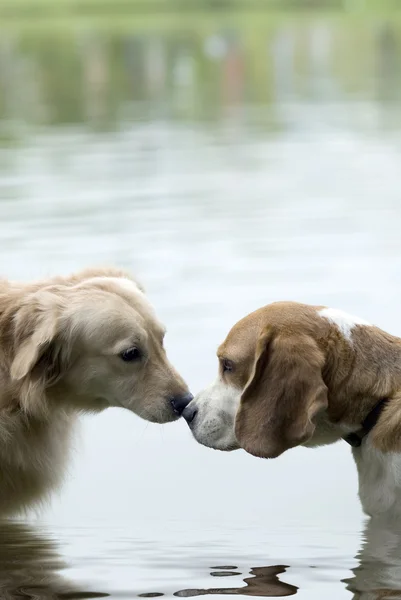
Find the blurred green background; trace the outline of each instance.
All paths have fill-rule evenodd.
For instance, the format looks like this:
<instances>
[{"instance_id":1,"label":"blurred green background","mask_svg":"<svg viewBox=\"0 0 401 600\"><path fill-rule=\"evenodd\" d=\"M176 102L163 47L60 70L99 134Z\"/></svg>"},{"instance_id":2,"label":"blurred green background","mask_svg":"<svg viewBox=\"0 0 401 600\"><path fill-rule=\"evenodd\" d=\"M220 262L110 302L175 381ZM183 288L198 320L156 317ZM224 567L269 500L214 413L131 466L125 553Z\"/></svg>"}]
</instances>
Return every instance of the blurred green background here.
<instances>
[{"instance_id":1,"label":"blurred green background","mask_svg":"<svg viewBox=\"0 0 401 600\"><path fill-rule=\"evenodd\" d=\"M28 12L39 7L47 13L82 12L100 11L110 13L121 11L125 12L130 11L135 12L139 9L145 11L173 11L177 9L184 10L216 10L237 9L242 10L253 9L262 10L274 8L283 9L311 9L315 8L330 9L342 9L351 10L397 8L399 4L397 0L56 0L2 0L0 4L8 14Z\"/></svg>"},{"instance_id":2,"label":"blurred green background","mask_svg":"<svg viewBox=\"0 0 401 600\"><path fill-rule=\"evenodd\" d=\"M195 393L216 376L216 349L236 320L271 301L288 299L340 308L400 335L401 253L401 13L395 0L208 0L0 0L0 276L27 279L68 272L92 264L113 263L127 267L142 281L167 329L168 354ZM178 589L215 587L208 572L203 580L198 567L215 564L242 565L244 575L254 564L288 564L300 598L348 599L342 579L349 577L359 542L360 506L356 493L356 474L346 443L307 453L300 448L267 465L244 453L215 453L195 444L186 425L179 422L163 429L115 409L83 422L84 443L69 471L69 478L46 517L58 526L73 525L59 534L69 549L74 577L120 598L158 590L170 598ZM368 589L362 569L362 593Z\"/></svg>"},{"instance_id":3,"label":"blurred green background","mask_svg":"<svg viewBox=\"0 0 401 600\"><path fill-rule=\"evenodd\" d=\"M123 117L135 120L163 116L176 119L218 119L224 105L241 104L269 108L282 99L278 96L282 90L286 100L294 97L317 102L365 99L384 101L398 100L400 91L401 15L395 8L398 3L383 0L309 1L264 0L243 2L226 0L145 0L0 0L0 134L3 141L15 139L19 130L15 121L40 124L86 123L92 127L108 127ZM260 127L281 127L275 111L267 110L260 115Z\"/></svg>"}]
</instances>

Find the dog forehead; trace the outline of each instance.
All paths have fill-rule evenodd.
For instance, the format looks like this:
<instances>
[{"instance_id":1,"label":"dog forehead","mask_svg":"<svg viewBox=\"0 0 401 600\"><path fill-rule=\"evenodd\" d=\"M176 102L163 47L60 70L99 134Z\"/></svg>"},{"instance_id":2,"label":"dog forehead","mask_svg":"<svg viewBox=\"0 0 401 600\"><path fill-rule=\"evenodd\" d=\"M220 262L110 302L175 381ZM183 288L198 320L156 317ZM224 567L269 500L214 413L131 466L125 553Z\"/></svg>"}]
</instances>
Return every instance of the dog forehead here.
<instances>
[{"instance_id":1,"label":"dog forehead","mask_svg":"<svg viewBox=\"0 0 401 600\"><path fill-rule=\"evenodd\" d=\"M218 355L235 354L244 354L255 349L259 335L263 327L270 325L278 331L285 329L299 333L303 331L312 333L326 327L318 312L325 307L308 305L300 303L287 301L282 301L270 304L256 310L238 321L232 328L218 350Z\"/></svg>"},{"instance_id":2,"label":"dog forehead","mask_svg":"<svg viewBox=\"0 0 401 600\"><path fill-rule=\"evenodd\" d=\"M116 295L108 294L101 290L91 290L93 292L75 299L68 312L68 319L73 331L82 336L89 341L95 342L96 340L105 344L113 343L120 338L128 338L136 336L146 329L144 319L135 309L131 307Z\"/></svg>"},{"instance_id":3,"label":"dog forehead","mask_svg":"<svg viewBox=\"0 0 401 600\"><path fill-rule=\"evenodd\" d=\"M86 282L117 298L120 298L132 308L151 326L156 330L164 332L164 327L157 318L155 311L143 292L138 286L136 282L126 277L94 277Z\"/></svg>"},{"instance_id":4,"label":"dog forehead","mask_svg":"<svg viewBox=\"0 0 401 600\"><path fill-rule=\"evenodd\" d=\"M243 355L252 350L256 344L260 327L260 320L253 315L249 315L249 316L241 320L232 327L227 336L218 349L218 355L230 357L236 356L239 354Z\"/></svg>"},{"instance_id":5,"label":"dog forehead","mask_svg":"<svg viewBox=\"0 0 401 600\"><path fill-rule=\"evenodd\" d=\"M144 294L134 282L124 278L110 277L96 277L88 280L79 286L82 290L77 299L79 306L78 317L86 332L94 334L108 331L108 337L118 337L124 335L131 335L136 331L144 331L158 338L164 336L165 330L163 325L157 318L154 310Z\"/></svg>"}]
</instances>

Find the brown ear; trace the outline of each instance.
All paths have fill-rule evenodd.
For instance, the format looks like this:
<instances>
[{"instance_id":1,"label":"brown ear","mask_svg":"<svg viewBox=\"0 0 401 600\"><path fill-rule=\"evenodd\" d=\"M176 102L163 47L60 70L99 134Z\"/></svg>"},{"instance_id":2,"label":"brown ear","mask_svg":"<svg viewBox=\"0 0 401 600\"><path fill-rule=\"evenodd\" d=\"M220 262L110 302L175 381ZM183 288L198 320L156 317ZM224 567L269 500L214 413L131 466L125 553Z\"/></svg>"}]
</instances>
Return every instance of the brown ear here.
<instances>
[{"instance_id":1,"label":"brown ear","mask_svg":"<svg viewBox=\"0 0 401 600\"><path fill-rule=\"evenodd\" d=\"M237 414L235 431L238 442L246 451L258 457L275 458L290 448L303 443L311 437L315 428L314 417L327 406L327 389L322 378L322 370L324 363L324 355L310 335L287 332L280 332L276 334L272 328L267 328L262 333L258 341L253 372L242 395L240 407Z\"/></svg>"},{"instance_id":2,"label":"brown ear","mask_svg":"<svg viewBox=\"0 0 401 600\"><path fill-rule=\"evenodd\" d=\"M14 341L15 355L11 366L10 373L13 380L23 382L21 402L27 410L33 402L37 402L39 409L40 396L44 396L46 388L55 383L60 377L62 370L62 366L65 361L65 350L62 345L59 328L60 300L55 294L46 291L33 294L27 298L16 314L14 320Z\"/></svg>"}]
</instances>

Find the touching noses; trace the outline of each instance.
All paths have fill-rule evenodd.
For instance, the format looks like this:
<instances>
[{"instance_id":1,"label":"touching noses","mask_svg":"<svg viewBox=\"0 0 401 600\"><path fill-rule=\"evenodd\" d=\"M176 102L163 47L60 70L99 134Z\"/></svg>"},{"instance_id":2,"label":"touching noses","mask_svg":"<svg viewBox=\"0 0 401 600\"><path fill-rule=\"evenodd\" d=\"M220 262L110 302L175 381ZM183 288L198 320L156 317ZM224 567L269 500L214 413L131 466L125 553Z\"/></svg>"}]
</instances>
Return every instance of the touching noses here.
<instances>
[{"instance_id":1,"label":"touching noses","mask_svg":"<svg viewBox=\"0 0 401 600\"><path fill-rule=\"evenodd\" d=\"M181 416L186 408L190 403L193 399L193 395L189 392L182 395L173 397L171 400L171 403L174 411L177 415Z\"/></svg>"}]
</instances>

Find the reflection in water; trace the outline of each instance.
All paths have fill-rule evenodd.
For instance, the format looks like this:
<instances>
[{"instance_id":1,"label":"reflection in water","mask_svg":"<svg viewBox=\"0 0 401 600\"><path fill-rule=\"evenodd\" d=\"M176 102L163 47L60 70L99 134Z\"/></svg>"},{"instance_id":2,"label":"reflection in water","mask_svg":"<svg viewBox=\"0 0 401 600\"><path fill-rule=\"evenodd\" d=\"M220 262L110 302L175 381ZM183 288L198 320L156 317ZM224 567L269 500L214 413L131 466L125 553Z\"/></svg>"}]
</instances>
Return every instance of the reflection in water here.
<instances>
[{"instance_id":1,"label":"reflection in water","mask_svg":"<svg viewBox=\"0 0 401 600\"><path fill-rule=\"evenodd\" d=\"M296 586L280 580L286 572L291 573L291 567L280 565L251 568L248 575L243 579L245 585L239 587L229 586L229 578L240 575L237 565L211 566L208 577L220 578L220 585L215 587L185 588L174 591L166 573L159 573L156 566L151 567L147 578L150 591L136 592L137 583L131 571L135 564L136 556L143 555L143 547L130 537L129 546L134 554L128 557L131 575L124 591L112 591L106 581L101 585L108 593L86 591L60 575L66 566L59 554L55 542L43 531L17 523L0 522L0 600L15 600L23 598L31 598L37 600L72 600L108 597L130 597L153 598L173 595L184 598L208 595L233 595L259 597L284 597L296 595L306 575L298 570L299 581ZM352 592L354 600L383 600L387 598L401 598L401 527L376 519L367 523L361 550L358 556L359 564L353 571L353 576L343 580L348 591ZM128 552L124 546L124 556L107 553L107 563L118 562L123 564ZM338 565L338 555L326 558L331 569ZM305 571L309 571L312 557L304 561ZM94 569L101 564L101 556L91 565ZM157 580L161 591L151 591ZM327 565L321 565L318 581L323 569L327 572ZM176 568L175 559L169 566L169 570ZM285 552L291 553L289 546Z\"/></svg>"},{"instance_id":2,"label":"reflection in water","mask_svg":"<svg viewBox=\"0 0 401 600\"><path fill-rule=\"evenodd\" d=\"M60 576L59 572L66 567L57 551L56 544L42 532L23 524L10 522L0 522L0 600L15 600L23 598L31 598L36 600L75 599L97 598L108 597L106 593L87 592L77 589L69 582Z\"/></svg>"},{"instance_id":3,"label":"reflection in water","mask_svg":"<svg viewBox=\"0 0 401 600\"><path fill-rule=\"evenodd\" d=\"M366 525L362 547L358 555L359 565L353 570L354 576L343 581L347 584L347 589L353 593L353 600L381 600L393 598L401 598L401 529L400 522L386 522L379 518L370 520Z\"/></svg>"},{"instance_id":4,"label":"reflection in water","mask_svg":"<svg viewBox=\"0 0 401 600\"><path fill-rule=\"evenodd\" d=\"M384 101L393 102L398 100L400 88L399 60L398 39L397 31L392 23L387 22L378 27L377 40L377 77L378 97Z\"/></svg>"},{"instance_id":5,"label":"reflection in water","mask_svg":"<svg viewBox=\"0 0 401 600\"><path fill-rule=\"evenodd\" d=\"M215 366L214 352L217 343L236 319L268 301L287 298L338 306L400 329L396 299L400 294L400 118L400 57L401 31L396 19L372 28L373 14L367 23L362 19L276 20L254 23L251 16L225 27L215 22L164 27L161 21L148 30L135 26L99 28L88 20L84 27L30 27L1 32L0 41L0 224L2 275L26 278L68 271L88 264L115 262L132 270L145 283L172 333L169 342L195 390ZM314 523L344 524L340 509L354 500L349 485L337 485L337 481L354 482L354 471L338 468L341 448L317 458L306 486L304 457L294 451L283 464L262 465L270 474L248 456L219 457L194 444L185 427L143 430L142 424L113 412L84 425L87 445L76 466L76 479L54 503L58 519L85 521L85 532L69 531L73 567L113 597L140 597L219 595L286 597L318 585L318 597L341 599L347 592L341 583L356 551L348 531L334 554L333 532L323 529L313 551L308 545L314 533L293 527L289 543L281 531L269 543L291 567L235 568L241 546L241 565L259 564L268 546L258 527L268 511L285 521L295 482L300 490L297 515L312 511ZM54 543L39 531L19 525L0 525L0 599L94 597L61 576L63 565ZM374 530L369 525L360 564L347 584L358 600L401 596L401 548L393 529ZM179 512L195 527L178 533L163 547L154 516L160 512L160 490L185 489ZM203 526L211 516L218 521L218 540L229 518L244 525L243 540L230 532L227 545L210 554L212 536ZM114 532L117 548L99 540L117 514L124 526L124 535ZM177 514L176 494L163 494L165 514ZM198 581L188 565L207 566L225 562L206 571L207 578ZM123 455L141 459L133 477L128 475ZM255 485L236 494L241 477L254 478ZM357 528L356 499L348 523ZM103 519L92 534L89 523L94 516ZM308 489L318 484L320 494L327 484L324 498ZM258 522L257 533L248 527L249 518ZM295 585L281 582L295 572ZM391 127L391 137L383 126L383 116ZM136 528L146 529L139 544Z\"/></svg>"},{"instance_id":6,"label":"reflection in water","mask_svg":"<svg viewBox=\"0 0 401 600\"><path fill-rule=\"evenodd\" d=\"M22 598L32 598L32 600L73 600L94 598L113 597L120 594L111 591L107 593L84 591L60 575L61 571L67 567L58 552L56 543L42 531L20 523L0 522L0 600L16 600ZM261 597L282 597L296 594L298 587L280 581L278 577L287 570L287 566L269 566L267 567L255 567L250 570L250 577L244 578L245 586L237 588L226 586L204 589L184 589L173 593L178 597L188 597L204 595L239 595ZM241 575L234 571L237 566L215 566L209 575L213 577L225 577ZM134 594L142 598L151 598L165 596L163 592L149 592Z\"/></svg>"},{"instance_id":7,"label":"reflection in water","mask_svg":"<svg viewBox=\"0 0 401 600\"><path fill-rule=\"evenodd\" d=\"M297 587L280 581L277 576L286 571L287 567L283 566L270 566L266 567L253 567L249 573L253 576L244 579L246 586L238 588L226 587L203 589L189 589L178 591L174 595L180 597L191 597L203 595L239 595L263 597L280 597L291 596L297 593ZM237 575L237 573L230 573L230 575ZM217 572L210 575L216 576ZM220 576L224 575L223 571Z\"/></svg>"},{"instance_id":8,"label":"reflection in water","mask_svg":"<svg viewBox=\"0 0 401 600\"><path fill-rule=\"evenodd\" d=\"M212 33L196 29L164 31L156 37L152 32L138 31L134 27L125 32L112 28L104 33L91 26L84 31L25 31L12 36L3 31L0 41L0 119L18 126L21 120L43 124L86 123L96 127L102 124L112 125L123 117L136 120L159 118L189 119L224 118L228 108L238 106L268 107L280 102L296 99L333 102L350 96L374 99L372 82L376 82L379 102L398 97L401 84L398 71L398 50L400 30L391 24L378 23L374 29L361 21L356 28L344 19L340 25L329 20L322 24L311 19L306 31L301 23L285 24L258 23L256 29L243 26L227 29L212 26ZM365 56L375 58L366 65ZM21 80L25 86L21 94Z\"/></svg>"}]
</instances>

